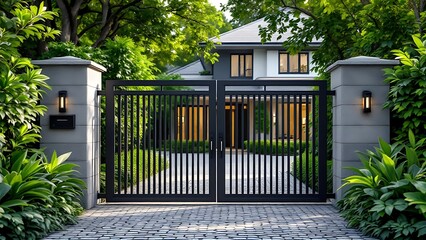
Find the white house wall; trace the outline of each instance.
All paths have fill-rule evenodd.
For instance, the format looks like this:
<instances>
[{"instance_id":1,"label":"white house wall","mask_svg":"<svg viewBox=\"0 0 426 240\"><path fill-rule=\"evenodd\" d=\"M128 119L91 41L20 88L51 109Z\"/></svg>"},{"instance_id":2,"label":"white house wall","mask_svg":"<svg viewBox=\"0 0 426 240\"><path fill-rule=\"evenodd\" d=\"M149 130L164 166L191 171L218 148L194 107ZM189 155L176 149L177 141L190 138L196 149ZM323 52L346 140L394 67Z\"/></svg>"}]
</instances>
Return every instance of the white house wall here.
<instances>
[{"instance_id":1,"label":"white house wall","mask_svg":"<svg viewBox=\"0 0 426 240\"><path fill-rule=\"evenodd\" d=\"M267 76L267 51L264 49L254 49L253 52L253 79L257 79L258 77L262 77Z\"/></svg>"}]
</instances>

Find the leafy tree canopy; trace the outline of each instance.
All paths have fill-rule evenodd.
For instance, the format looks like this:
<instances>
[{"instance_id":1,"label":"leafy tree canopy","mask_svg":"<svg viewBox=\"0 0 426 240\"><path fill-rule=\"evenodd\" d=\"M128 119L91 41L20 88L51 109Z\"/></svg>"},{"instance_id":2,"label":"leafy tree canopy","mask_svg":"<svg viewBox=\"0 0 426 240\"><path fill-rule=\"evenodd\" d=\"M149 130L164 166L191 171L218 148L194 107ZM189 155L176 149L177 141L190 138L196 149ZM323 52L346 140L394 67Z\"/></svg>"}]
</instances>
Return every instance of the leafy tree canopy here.
<instances>
[{"instance_id":1,"label":"leafy tree canopy","mask_svg":"<svg viewBox=\"0 0 426 240\"><path fill-rule=\"evenodd\" d=\"M131 38L137 45L144 47L146 55L159 67L165 66L179 58L181 60L192 59L195 54L209 51L200 47L197 43L207 41L211 37L219 35L219 30L224 24L223 14L205 0L171 0L167 1L151 0L61 0L55 1L47 0L6 0L0 2L0 9L7 14L15 1L27 4L37 4L44 2L47 10L57 11L58 16L46 23L46 25L62 32L56 41L71 42L77 45L90 45L96 48L104 45L108 39L114 39L118 36ZM39 56L46 48L46 43L42 46L38 43L38 53L34 56ZM206 57L214 60L215 56L207 53ZM208 47L214 47L211 42Z\"/></svg>"},{"instance_id":2,"label":"leafy tree canopy","mask_svg":"<svg viewBox=\"0 0 426 240\"><path fill-rule=\"evenodd\" d=\"M261 36L264 41L269 40L274 32L283 33L287 31L292 31L292 36L284 43L284 47L295 53L306 47L308 43L317 39L322 39L322 43L313 57L314 62L317 66L317 70L321 73L327 66L337 60L360 55L375 56L385 58L391 58L391 50L401 47L415 33L422 33L425 26L425 1L421 0L363 0L357 1L346 0L229 0L225 9L231 11L234 25L244 24L264 16L268 23L267 27L261 29ZM299 18L301 13L306 14L310 18Z\"/></svg>"}]
</instances>

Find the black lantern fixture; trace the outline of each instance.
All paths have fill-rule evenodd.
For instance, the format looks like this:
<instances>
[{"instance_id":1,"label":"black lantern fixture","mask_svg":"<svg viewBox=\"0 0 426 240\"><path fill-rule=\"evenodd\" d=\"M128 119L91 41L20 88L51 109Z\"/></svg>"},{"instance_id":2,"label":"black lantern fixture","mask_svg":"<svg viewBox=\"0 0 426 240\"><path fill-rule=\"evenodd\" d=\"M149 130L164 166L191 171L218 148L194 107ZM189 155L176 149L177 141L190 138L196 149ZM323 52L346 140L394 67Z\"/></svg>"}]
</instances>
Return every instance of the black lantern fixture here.
<instances>
[{"instance_id":1,"label":"black lantern fixture","mask_svg":"<svg viewBox=\"0 0 426 240\"><path fill-rule=\"evenodd\" d=\"M64 91L59 91L58 95L59 101L59 112L64 113L66 112L67 95L67 91L66 91L62 90Z\"/></svg>"},{"instance_id":2,"label":"black lantern fixture","mask_svg":"<svg viewBox=\"0 0 426 240\"><path fill-rule=\"evenodd\" d=\"M371 101L372 95L371 91L363 91L362 94L362 108L364 113L368 113L371 112L371 108L372 100Z\"/></svg>"}]
</instances>

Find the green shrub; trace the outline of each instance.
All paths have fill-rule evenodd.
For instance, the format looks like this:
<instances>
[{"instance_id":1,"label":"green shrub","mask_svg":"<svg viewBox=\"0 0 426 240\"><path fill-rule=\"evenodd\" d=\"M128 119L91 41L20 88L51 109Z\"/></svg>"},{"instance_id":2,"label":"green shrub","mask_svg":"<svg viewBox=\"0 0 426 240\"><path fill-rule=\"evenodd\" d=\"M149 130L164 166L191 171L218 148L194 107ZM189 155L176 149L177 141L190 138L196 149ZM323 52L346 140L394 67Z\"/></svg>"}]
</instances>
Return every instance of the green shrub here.
<instances>
[{"instance_id":1,"label":"green shrub","mask_svg":"<svg viewBox=\"0 0 426 240\"><path fill-rule=\"evenodd\" d=\"M37 239L43 237L48 233L62 228L64 224L76 223L76 216L83 212L78 199L82 195L83 181L74 177L76 164L63 163L69 157L69 153L57 157L54 152L49 163L44 155L34 154L29 157L27 149L13 153L10 160L13 164L9 170L1 167L0 180L0 239L4 238L9 239Z\"/></svg>"},{"instance_id":2,"label":"green shrub","mask_svg":"<svg viewBox=\"0 0 426 240\"><path fill-rule=\"evenodd\" d=\"M426 136L426 60L426 41L422 41L418 36L412 36L415 46L410 45L405 47L404 51L398 50L392 50L393 54L398 57L402 64L391 69L386 69L385 72L387 76L386 80L390 85L390 89L387 101L383 107L391 109L392 123L392 132L396 133L395 140L407 142L408 140L406 134L410 128L416 136ZM425 35L422 40L426 40Z\"/></svg>"},{"instance_id":3,"label":"green shrub","mask_svg":"<svg viewBox=\"0 0 426 240\"><path fill-rule=\"evenodd\" d=\"M380 148L376 148L376 152L368 151L359 155L364 167L360 169L352 168L357 174L346 178L343 187L348 187L346 194L342 200L338 202L342 215L348 222L350 227L356 227L366 234L383 239L424 239L426 232L426 152L419 149L425 145L426 138L416 141L413 133L409 130L408 145L398 143L391 145L379 139Z\"/></svg>"},{"instance_id":4,"label":"green shrub","mask_svg":"<svg viewBox=\"0 0 426 240\"><path fill-rule=\"evenodd\" d=\"M267 154L280 155L282 154L287 155L291 155L297 153L299 150L299 146L302 151L304 151L306 146L306 142L304 141L300 142L298 141L297 140L295 144L294 141L290 141L290 145L288 145L288 142L284 140L275 141L273 140L272 142L268 140L254 141L246 141L248 140L244 141L244 149L246 149L254 153Z\"/></svg>"},{"instance_id":5,"label":"green shrub","mask_svg":"<svg viewBox=\"0 0 426 240\"><path fill-rule=\"evenodd\" d=\"M194 140L186 140L178 141L174 140L172 141L168 141L164 144L166 149L173 152L182 153L201 153L208 152L209 150L209 141L199 140L200 141Z\"/></svg>"},{"instance_id":6,"label":"green shrub","mask_svg":"<svg viewBox=\"0 0 426 240\"><path fill-rule=\"evenodd\" d=\"M291 168L290 170L293 175L296 174L296 177L305 184L309 187L312 188L313 177L313 173L312 154L309 154L308 158L309 158L307 161L306 157L306 153L302 153L302 162L298 156L297 160L293 162ZM327 160L327 177L326 175L327 183L327 193L333 193L333 161L331 160ZM318 175L319 171L318 165L319 166L318 158L319 157L315 156L315 175L318 179L319 173ZM315 188L314 190L318 192L318 181L319 180L315 179ZM308 182L306 182L306 172L308 166ZM294 166L293 164L295 164L296 173L294 173ZM300 167L302 170L302 175L300 175ZM305 163L309 163L308 165Z\"/></svg>"},{"instance_id":7,"label":"green shrub","mask_svg":"<svg viewBox=\"0 0 426 240\"><path fill-rule=\"evenodd\" d=\"M137 162L137 155L139 152L139 175L140 181L144 175L146 178L150 177L163 170L168 168L169 164L167 160L164 165L164 159L159 156L161 155L156 154L152 151L145 151L140 149L139 151L135 150L133 153L133 166L131 166L130 161L132 156L130 151L127 152L128 161L127 162L127 170L125 167L125 154L123 151L121 154L121 167L120 171L121 177L121 190L126 189L125 180L125 175L127 178L127 186L128 188L131 184L136 185L137 181L138 181L137 176L138 167ZM105 194L106 190L106 163L101 164L100 181L100 191ZM115 172L114 189L117 190L118 188L118 154L116 154L115 159ZM131 169L133 172L133 179L131 176ZM145 162L143 162L143 157L145 157Z\"/></svg>"}]
</instances>

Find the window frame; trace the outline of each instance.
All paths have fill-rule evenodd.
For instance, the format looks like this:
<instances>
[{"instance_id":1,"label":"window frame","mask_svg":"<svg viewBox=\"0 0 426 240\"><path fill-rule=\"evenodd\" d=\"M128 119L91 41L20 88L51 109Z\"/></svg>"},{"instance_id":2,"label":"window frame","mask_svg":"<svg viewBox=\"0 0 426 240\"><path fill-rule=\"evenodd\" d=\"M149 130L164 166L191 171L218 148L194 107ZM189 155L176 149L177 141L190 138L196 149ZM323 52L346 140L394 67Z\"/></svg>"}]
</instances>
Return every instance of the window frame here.
<instances>
[{"instance_id":1,"label":"window frame","mask_svg":"<svg viewBox=\"0 0 426 240\"><path fill-rule=\"evenodd\" d=\"M253 53L231 53L230 56L230 78L237 79L242 79L240 78L249 79L253 78ZM237 70L238 72L238 76L232 76L232 68L233 66L232 62L233 56L237 56L238 62ZM251 69L247 68L246 69L247 63L247 57L248 55L251 56ZM241 71L240 71L243 66L244 72L243 74L241 74ZM247 76L247 72L250 71L251 71L251 75L249 76ZM242 56L244 60L243 63L240 62Z\"/></svg>"},{"instance_id":2,"label":"window frame","mask_svg":"<svg viewBox=\"0 0 426 240\"><path fill-rule=\"evenodd\" d=\"M290 53L286 51L279 51L278 56L278 73L281 74L308 74L310 73L310 69L309 52L299 52L298 54L294 54L298 56L298 71L296 72L291 72L290 67L290 56L294 56L295 55L290 55ZM280 62L281 64L281 54L286 54L287 56L287 71L281 71ZM307 66L306 64L307 69L306 72L301 72L301 56L302 54L307 56Z\"/></svg>"}]
</instances>

